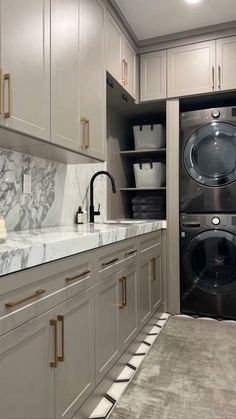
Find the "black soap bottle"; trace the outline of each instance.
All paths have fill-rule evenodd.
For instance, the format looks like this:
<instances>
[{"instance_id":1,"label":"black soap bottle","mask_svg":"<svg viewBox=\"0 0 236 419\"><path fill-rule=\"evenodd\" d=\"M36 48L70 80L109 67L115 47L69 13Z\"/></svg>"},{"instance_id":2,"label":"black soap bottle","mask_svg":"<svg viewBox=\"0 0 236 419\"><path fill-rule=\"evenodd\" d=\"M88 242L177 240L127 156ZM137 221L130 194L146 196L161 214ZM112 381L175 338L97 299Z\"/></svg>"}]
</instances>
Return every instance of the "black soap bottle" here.
<instances>
[{"instance_id":1,"label":"black soap bottle","mask_svg":"<svg viewBox=\"0 0 236 419\"><path fill-rule=\"evenodd\" d=\"M84 220L84 216L83 211L81 206L80 205L76 214L76 224L83 224Z\"/></svg>"}]
</instances>

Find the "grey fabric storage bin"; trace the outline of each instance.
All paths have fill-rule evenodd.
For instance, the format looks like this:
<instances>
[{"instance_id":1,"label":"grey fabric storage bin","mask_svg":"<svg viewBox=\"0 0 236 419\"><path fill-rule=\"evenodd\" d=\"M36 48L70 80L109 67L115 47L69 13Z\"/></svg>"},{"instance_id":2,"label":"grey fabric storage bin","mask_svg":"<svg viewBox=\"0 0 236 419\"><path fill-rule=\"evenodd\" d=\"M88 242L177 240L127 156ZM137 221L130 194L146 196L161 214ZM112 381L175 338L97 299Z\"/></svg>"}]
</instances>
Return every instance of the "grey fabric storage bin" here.
<instances>
[{"instance_id":1,"label":"grey fabric storage bin","mask_svg":"<svg viewBox=\"0 0 236 419\"><path fill-rule=\"evenodd\" d=\"M158 212L163 210L164 203L159 203L161 204L146 204L148 205L142 204L141 205L135 204L133 206L133 212Z\"/></svg>"},{"instance_id":2,"label":"grey fabric storage bin","mask_svg":"<svg viewBox=\"0 0 236 419\"><path fill-rule=\"evenodd\" d=\"M165 218L165 212L144 212L142 213L138 212L134 212L133 214L133 218L136 219L159 219L161 220Z\"/></svg>"}]
</instances>

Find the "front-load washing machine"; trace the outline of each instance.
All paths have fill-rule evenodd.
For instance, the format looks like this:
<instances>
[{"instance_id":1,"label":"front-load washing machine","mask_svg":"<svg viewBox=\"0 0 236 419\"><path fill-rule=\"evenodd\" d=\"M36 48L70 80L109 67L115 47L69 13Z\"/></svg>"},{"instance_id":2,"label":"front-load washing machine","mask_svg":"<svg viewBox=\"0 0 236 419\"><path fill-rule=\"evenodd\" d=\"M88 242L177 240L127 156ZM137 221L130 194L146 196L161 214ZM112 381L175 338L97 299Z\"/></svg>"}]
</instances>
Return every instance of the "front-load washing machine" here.
<instances>
[{"instance_id":1,"label":"front-load washing machine","mask_svg":"<svg viewBox=\"0 0 236 419\"><path fill-rule=\"evenodd\" d=\"M224 318L232 319L236 319L236 214L181 214L180 220L181 254L181 309L182 313Z\"/></svg>"},{"instance_id":2,"label":"front-load washing machine","mask_svg":"<svg viewBox=\"0 0 236 419\"><path fill-rule=\"evenodd\" d=\"M182 113L180 119L180 212L195 213L202 213L219 212L229 213L236 212L236 107L211 109Z\"/></svg>"}]
</instances>

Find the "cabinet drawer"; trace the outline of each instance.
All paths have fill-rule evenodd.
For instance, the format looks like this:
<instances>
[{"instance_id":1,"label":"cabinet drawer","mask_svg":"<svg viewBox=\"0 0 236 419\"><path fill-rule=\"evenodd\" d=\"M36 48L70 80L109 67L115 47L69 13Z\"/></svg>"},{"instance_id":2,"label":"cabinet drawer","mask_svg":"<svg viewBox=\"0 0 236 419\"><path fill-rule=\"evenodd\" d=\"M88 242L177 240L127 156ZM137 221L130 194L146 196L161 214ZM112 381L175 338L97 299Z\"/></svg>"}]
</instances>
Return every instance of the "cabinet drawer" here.
<instances>
[{"instance_id":1,"label":"cabinet drawer","mask_svg":"<svg viewBox=\"0 0 236 419\"><path fill-rule=\"evenodd\" d=\"M139 241L140 251L142 253L148 251L159 244L160 244L161 240L161 231L154 231L156 232L146 234L140 237Z\"/></svg>"},{"instance_id":2,"label":"cabinet drawer","mask_svg":"<svg viewBox=\"0 0 236 419\"><path fill-rule=\"evenodd\" d=\"M91 261L93 260L89 251L87 254L70 257L59 261L46 264L40 267L34 268L0 278L0 334L8 331L18 326L22 323L29 320L71 297L77 293L81 292L92 286L94 277L94 268Z\"/></svg>"}]
</instances>

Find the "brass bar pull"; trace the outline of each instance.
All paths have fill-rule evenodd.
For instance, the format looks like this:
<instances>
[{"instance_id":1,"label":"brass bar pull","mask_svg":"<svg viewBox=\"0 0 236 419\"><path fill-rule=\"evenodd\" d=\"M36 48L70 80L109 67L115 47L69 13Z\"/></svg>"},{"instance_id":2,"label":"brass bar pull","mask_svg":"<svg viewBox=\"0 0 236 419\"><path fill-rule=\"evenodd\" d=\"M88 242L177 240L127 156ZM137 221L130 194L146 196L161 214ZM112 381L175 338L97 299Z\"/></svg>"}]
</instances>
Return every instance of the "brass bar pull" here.
<instances>
[{"instance_id":1,"label":"brass bar pull","mask_svg":"<svg viewBox=\"0 0 236 419\"><path fill-rule=\"evenodd\" d=\"M212 90L214 90L215 86L215 69L213 65L212 67Z\"/></svg>"},{"instance_id":2,"label":"brass bar pull","mask_svg":"<svg viewBox=\"0 0 236 419\"><path fill-rule=\"evenodd\" d=\"M86 125L87 119L84 117L82 117L80 121L81 123L82 128L81 131L81 141L80 148L84 150L86 148L85 133L86 129Z\"/></svg>"},{"instance_id":3,"label":"brass bar pull","mask_svg":"<svg viewBox=\"0 0 236 419\"><path fill-rule=\"evenodd\" d=\"M220 91L221 88L221 68L219 64L218 69L218 87Z\"/></svg>"},{"instance_id":4,"label":"brass bar pull","mask_svg":"<svg viewBox=\"0 0 236 419\"><path fill-rule=\"evenodd\" d=\"M152 266L152 281L155 281L156 279L156 258L152 258L151 260Z\"/></svg>"},{"instance_id":5,"label":"brass bar pull","mask_svg":"<svg viewBox=\"0 0 236 419\"><path fill-rule=\"evenodd\" d=\"M0 69L0 114L4 113L3 112L3 72L1 68Z\"/></svg>"},{"instance_id":6,"label":"brass bar pull","mask_svg":"<svg viewBox=\"0 0 236 419\"><path fill-rule=\"evenodd\" d=\"M90 270L86 270L82 272L75 276L71 277L64 278L66 279L64 280L67 282L73 281L82 277L90 273Z\"/></svg>"},{"instance_id":7,"label":"brass bar pull","mask_svg":"<svg viewBox=\"0 0 236 419\"><path fill-rule=\"evenodd\" d=\"M128 63L129 62L125 61L125 85L129 84L128 83Z\"/></svg>"},{"instance_id":8,"label":"brass bar pull","mask_svg":"<svg viewBox=\"0 0 236 419\"><path fill-rule=\"evenodd\" d=\"M49 363L51 368L57 368L57 321L53 319L51 319L50 322L50 327L51 325L54 329L54 360Z\"/></svg>"},{"instance_id":9,"label":"brass bar pull","mask_svg":"<svg viewBox=\"0 0 236 419\"><path fill-rule=\"evenodd\" d=\"M64 362L65 358L64 353L65 353L64 338L64 316L60 315L58 315L57 318L58 322L61 322L61 355L57 355L57 360L61 362Z\"/></svg>"},{"instance_id":10,"label":"brass bar pull","mask_svg":"<svg viewBox=\"0 0 236 419\"><path fill-rule=\"evenodd\" d=\"M126 83L125 74L126 68L125 70L126 64L126 60L124 59L122 59L122 78L121 82L124 86Z\"/></svg>"},{"instance_id":11,"label":"brass bar pull","mask_svg":"<svg viewBox=\"0 0 236 419\"><path fill-rule=\"evenodd\" d=\"M85 149L88 149L90 144L90 124L89 119L86 119L85 125L87 129L86 130L87 133L85 143Z\"/></svg>"},{"instance_id":12,"label":"brass bar pull","mask_svg":"<svg viewBox=\"0 0 236 419\"><path fill-rule=\"evenodd\" d=\"M4 74L4 81L8 81L8 112L4 112L4 118L6 119L11 117L11 78L10 73L6 73L8 74Z\"/></svg>"},{"instance_id":13,"label":"brass bar pull","mask_svg":"<svg viewBox=\"0 0 236 419\"><path fill-rule=\"evenodd\" d=\"M33 294L20 300L13 302L9 302L5 304L6 309L7 308L11 308L19 305L32 299L36 298L41 295L45 293L47 291L43 289L39 289Z\"/></svg>"},{"instance_id":14,"label":"brass bar pull","mask_svg":"<svg viewBox=\"0 0 236 419\"><path fill-rule=\"evenodd\" d=\"M118 261L119 259L120 258L115 258L107 262L102 263L102 267L105 267L110 265Z\"/></svg>"},{"instance_id":15,"label":"brass bar pull","mask_svg":"<svg viewBox=\"0 0 236 419\"><path fill-rule=\"evenodd\" d=\"M126 253L125 252L125 257L128 257L133 255L137 253L137 249L134 250Z\"/></svg>"},{"instance_id":16,"label":"brass bar pull","mask_svg":"<svg viewBox=\"0 0 236 419\"><path fill-rule=\"evenodd\" d=\"M127 305L127 282L126 284L127 278L124 276L119 279L119 283L121 283L122 287L122 303L117 306L121 309L122 309L126 307Z\"/></svg>"}]
</instances>

